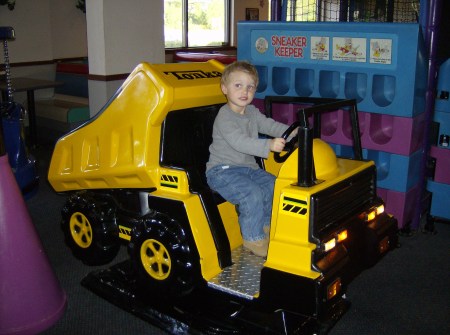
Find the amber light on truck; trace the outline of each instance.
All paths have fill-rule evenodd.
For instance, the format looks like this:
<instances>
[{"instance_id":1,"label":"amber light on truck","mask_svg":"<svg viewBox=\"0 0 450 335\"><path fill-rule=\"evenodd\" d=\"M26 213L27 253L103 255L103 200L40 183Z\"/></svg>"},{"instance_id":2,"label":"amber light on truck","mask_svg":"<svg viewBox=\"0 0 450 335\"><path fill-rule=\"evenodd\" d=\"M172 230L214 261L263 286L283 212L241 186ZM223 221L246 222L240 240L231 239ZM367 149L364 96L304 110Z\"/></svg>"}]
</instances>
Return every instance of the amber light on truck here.
<instances>
[{"instance_id":1,"label":"amber light on truck","mask_svg":"<svg viewBox=\"0 0 450 335\"><path fill-rule=\"evenodd\" d=\"M346 238L347 240L348 234L347 230L344 230L339 233L338 233L337 237L337 241L340 242L344 241Z\"/></svg>"},{"instance_id":2,"label":"amber light on truck","mask_svg":"<svg viewBox=\"0 0 450 335\"><path fill-rule=\"evenodd\" d=\"M385 209L384 210L384 205L380 205L375 207L370 211L364 214L364 218L366 222L369 222L373 220L379 215L383 213Z\"/></svg>"},{"instance_id":3,"label":"amber light on truck","mask_svg":"<svg viewBox=\"0 0 450 335\"><path fill-rule=\"evenodd\" d=\"M341 280L342 279L338 278L330 284L327 288L327 300L329 300L336 296L341 290Z\"/></svg>"}]
</instances>

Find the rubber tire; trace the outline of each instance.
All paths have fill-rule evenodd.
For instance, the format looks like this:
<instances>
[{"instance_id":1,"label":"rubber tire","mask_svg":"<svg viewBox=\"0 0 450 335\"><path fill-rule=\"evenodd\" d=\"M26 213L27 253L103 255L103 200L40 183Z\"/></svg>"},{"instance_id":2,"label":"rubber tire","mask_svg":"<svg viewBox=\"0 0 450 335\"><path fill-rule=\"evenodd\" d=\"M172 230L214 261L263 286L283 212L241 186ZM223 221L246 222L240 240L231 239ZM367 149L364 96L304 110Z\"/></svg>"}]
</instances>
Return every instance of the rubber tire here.
<instances>
[{"instance_id":1,"label":"rubber tire","mask_svg":"<svg viewBox=\"0 0 450 335\"><path fill-rule=\"evenodd\" d=\"M120 248L120 244L119 233L115 218L115 209L110 202L96 197L88 193L83 192L74 194L69 197L62 210L62 216L61 227L65 237L65 241L75 257L88 265L102 265L110 263L117 255Z\"/></svg>"},{"instance_id":2,"label":"rubber tire","mask_svg":"<svg viewBox=\"0 0 450 335\"><path fill-rule=\"evenodd\" d=\"M186 233L183 229L177 222L162 214L157 213L150 214L144 218L133 228L132 233L131 240L128 246L129 255L136 278L138 287L143 290L151 296L154 295L166 297L181 297L191 292L195 287L201 283L200 265L198 253L194 249L189 246L188 239ZM149 268L149 272L145 269Z\"/></svg>"}]
</instances>

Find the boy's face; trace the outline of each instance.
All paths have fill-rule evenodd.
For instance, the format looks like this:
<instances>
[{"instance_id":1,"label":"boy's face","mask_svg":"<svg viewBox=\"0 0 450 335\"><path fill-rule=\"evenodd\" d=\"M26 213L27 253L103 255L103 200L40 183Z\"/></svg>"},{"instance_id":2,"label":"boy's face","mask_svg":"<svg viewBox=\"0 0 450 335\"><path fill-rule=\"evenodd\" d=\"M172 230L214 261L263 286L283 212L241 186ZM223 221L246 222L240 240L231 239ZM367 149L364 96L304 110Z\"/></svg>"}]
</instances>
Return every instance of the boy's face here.
<instances>
[{"instance_id":1,"label":"boy's face","mask_svg":"<svg viewBox=\"0 0 450 335\"><path fill-rule=\"evenodd\" d=\"M231 109L235 112L243 114L246 106L250 104L253 100L256 89L256 83L253 77L249 74L245 72L241 71L236 71L231 73L230 72L227 82L221 85L222 92L227 96L228 103Z\"/></svg>"}]
</instances>

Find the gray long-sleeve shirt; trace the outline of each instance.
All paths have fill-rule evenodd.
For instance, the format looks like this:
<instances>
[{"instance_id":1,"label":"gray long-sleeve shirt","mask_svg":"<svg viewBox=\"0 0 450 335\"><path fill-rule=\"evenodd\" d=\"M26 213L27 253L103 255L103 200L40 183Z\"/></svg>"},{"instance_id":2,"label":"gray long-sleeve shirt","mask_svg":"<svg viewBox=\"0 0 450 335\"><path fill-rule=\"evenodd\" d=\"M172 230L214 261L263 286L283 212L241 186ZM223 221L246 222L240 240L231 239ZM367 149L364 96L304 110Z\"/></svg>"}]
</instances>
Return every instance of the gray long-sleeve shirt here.
<instances>
[{"instance_id":1,"label":"gray long-sleeve shirt","mask_svg":"<svg viewBox=\"0 0 450 335\"><path fill-rule=\"evenodd\" d=\"M226 103L219 111L213 126L212 143L209 147L210 157L205 169L208 170L217 165L248 166L256 169L258 166L253 156L267 158L270 151L270 139L263 139L258 137L258 133L264 134L274 137L280 137L284 131L288 128L288 125L283 124L265 116L254 105L248 105L243 115L232 111Z\"/></svg>"}]
</instances>

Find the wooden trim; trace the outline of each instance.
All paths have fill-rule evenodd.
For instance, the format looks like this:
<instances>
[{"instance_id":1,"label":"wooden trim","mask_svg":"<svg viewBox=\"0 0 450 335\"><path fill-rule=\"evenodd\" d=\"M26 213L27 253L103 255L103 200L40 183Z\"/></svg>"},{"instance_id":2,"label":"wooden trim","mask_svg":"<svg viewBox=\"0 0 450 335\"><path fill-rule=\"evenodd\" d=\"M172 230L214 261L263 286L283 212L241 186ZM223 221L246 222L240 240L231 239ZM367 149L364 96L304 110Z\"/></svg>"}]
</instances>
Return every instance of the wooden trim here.
<instances>
[{"instance_id":1,"label":"wooden trim","mask_svg":"<svg viewBox=\"0 0 450 335\"><path fill-rule=\"evenodd\" d=\"M168 55L174 54L177 52L219 52L226 51L233 52L234 55L237 51L237 47L226 46L220 47L214 46L216 47L201 47L181 48L166 48L165 50L165 54Z\"/></svg>"},{"instance_id":2,"label":"wooden trim","mask_svg":"<svg viewBox=\"0 0 450 335\"><path fill-rule=\"evenodd\" d=\"M126 79L129 75L129 73L122 73L124 74L105 75L100 75L88 74L87 78L89 79L87 80L100 81L113 81L122 80Z\"/></svg>"},{"instance_id":3,"label":"wooden trim","mask_svg":"<svg viewBox=\"0 0 450 335\"><path fill-rule=\"evenodd\" d=\"M10 62L10 67L24 67L33 66L50 65L55 64L60 62L71 61L82 61L88 59L85 57L74 57L70 58L61 58L57 59L40 61L20 62ZM4 63L0 63L0 68L4 68Z\"/></svg>"},{"instance_id":4,"label":"wooden trim","mask_svg":"<svg viewBox=\"0 0 450 335\"><path fill-rule=\"evenodd\" d=\"M72 57L68 58L62 58L54 59L54 60L56 63L61 62L78 61L86 61L89 59L86 57Z\"/></svg>"},{"instance_id":5,"label":"wooden trim","mask_svg":"<svg viewBox=\"0 0 450 335\"><path fill-rule=\"evenodd\" d=\"M47 65L51 65L55 63L55 61L48 60L46 61L40 61L24 62L10 63L10 67L21 67L34 66ZM3 63L0 64L0 65L3 70L5 64Z\"/></svg>"},{"instance_id":6,"label":"wooden trim","mask_svg":"<svg viewBox=\"0 0 450 335\"><path fill-rule=\"evenodd\" d=\"M73 57L71 58L62 58L51 60L40 61L22 62L10 63L10 67L23 67L34 66L51 65L63 62L78 61L84 61L88 58L84 57ZM122 80L126 79L129 75L129 73L125 73L121 74L105 75L101 75L87 74L88 80L99 81L111 81ZM4 63L0 63L0 70L4 69Z\"/></svg>"}]
</instances>

